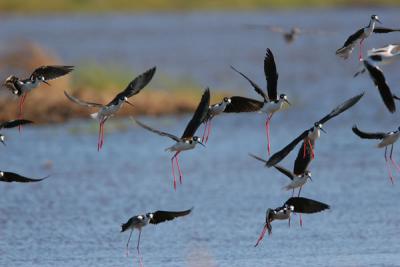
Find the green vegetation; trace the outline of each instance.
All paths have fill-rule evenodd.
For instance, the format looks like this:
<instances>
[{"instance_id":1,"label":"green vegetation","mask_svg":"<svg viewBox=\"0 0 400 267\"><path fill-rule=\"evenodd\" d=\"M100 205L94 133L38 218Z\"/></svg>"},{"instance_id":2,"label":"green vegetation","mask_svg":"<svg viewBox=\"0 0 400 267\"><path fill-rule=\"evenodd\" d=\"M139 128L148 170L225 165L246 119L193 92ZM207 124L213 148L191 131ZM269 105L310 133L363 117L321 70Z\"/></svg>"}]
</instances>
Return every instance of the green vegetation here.
<instances>
[{"instance_id":1,"label":"green vegetation","mask_svg":"<svg viewBox=\"0 0 400 267\"><path fill-rule=\"evenodd\" d=\"M179 11L202 10L230 10L245 9L250 10L272 8L288 8L311 7L332 7L355 6L375 6L400 5L400 0L356 0L352 1L344 0L288 0L284 1L280 0L190 0L148 0L144 1L124 0L56 0L0 0L0 12L18 12L23 13L64 12L89 12L128 11L132 12L151 11Z\"/></svg>"}]
</instances>

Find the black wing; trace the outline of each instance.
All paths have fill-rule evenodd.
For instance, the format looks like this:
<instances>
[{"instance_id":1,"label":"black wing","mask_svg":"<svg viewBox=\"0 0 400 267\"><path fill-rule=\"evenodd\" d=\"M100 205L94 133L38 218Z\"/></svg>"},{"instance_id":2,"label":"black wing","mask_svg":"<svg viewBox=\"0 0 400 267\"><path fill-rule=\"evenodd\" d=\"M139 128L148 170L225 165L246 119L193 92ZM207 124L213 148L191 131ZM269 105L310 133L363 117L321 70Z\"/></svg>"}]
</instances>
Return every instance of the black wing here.
<instances>
[{"instance_id":1,"label":"black wing","mask_svg":"<svg viewBox=\"0 0 400 267\"><path fill-rule=\"evenodd\" d=\"M292 180L294 179L294 174L287 169L278 165L274 165L275 168L282 173Z\"/></svg>"},{"instance_id":2,"label":"black wing","mask_svg":"<svg viewBox=\"0 0 400 267\"><path fill-rule=\"evenodd\" d=\"M285 158L296 146L297 144L305 138L307 137L309 132L312 128L309 129L305 131L296 138L290 143L282 149L271 156L267 162L266 166L270 167L275 165Z\"/></svg>"},{"instance_id":3,"label":"black wing","mask_svg":"<svg viewBox=\"0 0 400 267\"><path fill-rule=\"evenodd\" d=\"M343 46L344 47L348 47L346 46L352 45L359 39L360 39L364 32L364 28L359 29L357 32L356 32L350 36L348 38L345 42Z\"/></svg>"},{"instance_id":4,"label":"black wing","mask_svg":"<svg viewBox=\"0 0 400 267\"><path fill-rule=\"evenodd\" d=\"M382 27L375 27L373 31L375 33L383 33L398 32L400 31L400 29L394 29Z\"/></svg>"},{"instance_id":5,"label":"black wing","mask_svg":"<svg viewBox=\"0 0 400 267\"><path fill-rule=\"evenodd\" d=\"M318 123L323 124L329 120L345 111L354 105L361 99L364 94L365 93L362 93L347 100L338 106L334 109L327 115L321 119Z\"/></svg>"},{"instance_id":6,"label":"black wing","mask_svg":"<svg viewBox=\"0 0 400 267\"><path fill-rule=\"evenodd\" d=\"M299 213L313 213L320 212L326 209L327 209L331 208L326 204L321 202L306 198L302 197L292 197L285 202L286 205L295 207L294 208L294 212Z\"/></svg>"},{"instance_id":7,"label":"black wing","mask_svg":"<svg viewBox=\"0 0 400 267\"><path fill-rule=\"evenodd\" d=\"M272 52L268 47L264 61L264 69L265 75L267 82L267 88L268 96L270 101L277 100L277 91L278 75L274 57Z\"/></svg>"},{"instance_id":8,"label":"black wing","mask_svg":"<svg viewBox=\"0 0 400 267\"><path fill-rule=\"evenodd\" d=\"M182 138L184 138L193 137L196 131L201 124L203 122L207 115L210 103L210 92L208 87L204 92L202 96L201 100L192 118L188 124L182 136Z\"/></svg>"},{"instance_id":9,"label":"black wing","mask_svg":"<svg viewBox=\"0 0 400 267\"><path fill-rule=\"evenodd\" d=\"M310 141L312 146L314 150L315 146L315 142L312 140L308 139L302 143L297 156L294 163L293 173L296 175L303 175L308 169L308 167L312 160L312 151L310 146L307 142Z\"/></svg>"},{"instance_id":10,"label":"black wing","mask_svg":"<svg viewBox=\"0 0 400 267\"><path fill-rule=\"evenodd\" d=\"M364 132L358 129L356 125L355 124L352 128L352 131L358 136L363 139L383 139L388 134L381 132L372 133Z\"/></svg>"},{"instance_id":11,"label":"black wing","mask_svg":"<svg viewBox=\"0 0 400 267\"><path fill-rule=\"evenodd\" d=\"M114 98L108 105L117 103L121 100L124 100L125 97L128 98L139 93L152 79L156 71L156 67L153 67L135 78L135 79L130 82L126 89L116 95Z\"/></svg>"},{"instance_id":12,"label":"black wing","mask_svg":"<svg viewBox=\"0 0 400 267\"><path fill-rule=\"evenodd\" d=\"M34 70L35 71L31 74L30 79L43 79L46 81L52 80L65 75L69 73L73 70L74 66L57 66L53 65L55 66L42 66Z\"/></svg>"},{"instance_id":13,"label":"black wing","mask_svg":"<svg viewBox=\"0 0 400 267\"><path fill-rule=\"evenodd\" d=\"M64 90L64 95L71 101L81 106L88 107L100 107L98 108L104 107L104 105L92 102L87 102L79 99L70 95L65 91Z\"/></svg>"},{"instance_id":14,"label":"black wing","mask_svg":"<svg viewBox=\"0 0 400 267\"><path fill-rule=\"evenodd\" d=\"M386 82L383 72L377 67L372 65L366 60L365 59L364 64L364 65L368 71L374 83L377 87L381 96L382 99L388 109L391 113L394 113L396 109L394 99L389 87Z\"/></svg>"},{"instance_id":15,"label":"black wing","mask_svg":"<svg viewBox=\"0 0 400 267\"><path fill-rule=\"evenodd\" d=\"M0 181L5 182L19 182L23 183L34 182L38 182L43 180L44 179L48 178L48 176L43 178L37 179L25 177L15 173L11 172L0 172Z\"/></svg>"},{"instance_id":16,"label":"black wing","mask_svg":"<svg viewBox=\"0 0 400 267\"><path fill-rule=\"evenodd\" d=\"M232 66L231 67L234 71L238 73L248 81L253 87L255 91L263 97L264 101L268 101L268 97L261 88L260 86L259 86L244 74Z\"/></svg>"},{"instance_id":17,"label":"black wing","mask_svg":"<svg viewBox=\"0 0 400 267\"><path fill-rule=\"evenodd\" d=\"M181 140L180 138L174 135L164 132L154 129L131 117L130 118L140 126L144 128L161 136L166 136L178 142Z\"/></svg>"},{"instance_id":18,"label":"black wing","mask_svg":"<svg viewBox=\"0 0 400 267\"><path fill-rule=\"evenodd\" d=\"M152 217L149 221L149 223L153 224L157 224L165 221L169 221L174 219L178 217L185 216L191 213L192 209L188 209L190 210L180 211L157 211L153 213L153 219Z\"/></svg>"},{"instance_id":19,"label":"black wing","mask_svg":"<svg viewBox=\"0 0 400 267\"><path fill-rule=\"evenodd\" d=\"M266 164L268 162L266 160L262 159L262 158L250 153L249 152L249 156L250 156Z\"/></svg>"},{"instance_id":20,"label":"black wing","mask_svg":"<svg viewBox=\"0 0 400 267\"><path fill-rule=\"evenodd\" d=\"M0 129L5 128L13 128L21 125L33 123L33 121L22 119L21 120L17 120L7 121L0 124Z\"/></svg>"},{"instance_id":21,"label":"black wing","mask_svg":"<svg viewBox=\"0 0 400 267\"><path fill-rule=\"evenodd\" d=\"M231 99L231 103L227 105L224 111L226 113L233 113L250 112L254 112L258 111L263 107L264 103L260 101L248 98L238 96L234 96L229 99Z\"/></svg>"}]
</instances>

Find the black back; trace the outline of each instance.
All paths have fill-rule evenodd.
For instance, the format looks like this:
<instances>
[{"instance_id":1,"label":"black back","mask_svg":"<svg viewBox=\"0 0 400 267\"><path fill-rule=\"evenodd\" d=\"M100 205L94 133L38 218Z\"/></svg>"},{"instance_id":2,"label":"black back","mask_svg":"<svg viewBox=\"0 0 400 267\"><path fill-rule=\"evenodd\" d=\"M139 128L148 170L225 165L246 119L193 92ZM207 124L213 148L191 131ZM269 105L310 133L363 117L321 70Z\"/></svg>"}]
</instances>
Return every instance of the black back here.
<instances>
[{"instance_id":1,"label":"black back","mask_svg":"<svg viewBox=\"0 0 400 267\"><path fill-rule=\"evenodd\" d=\"M359 29L357 32L356 32L350 36L348 38L345 42L343 46L343 47L347 47L347 46L351 45L361 37L364 32L364 28Z\"/></svg>"},{"instance_id":2,"label":"black back","mask_svg":"<svg viewBox=\"0 0 400 267\"><path fill-rule=\"evenodd\" d=\"M398 32L400 31L400 29L392 29L384 27L375 27L373 31L375 33L383 33Z\"/></svg>"},{"instance_id":3,"label":"black back","mask_svg":"<svg viewBox=\"0 0 400 267\"><path fill-rule=\"evenodd\" d=\"M33 123L33 121L22 119L20 120L13 120L4 122L0 124L0 129L5 128L13 128L21 125Z\"/></svg>"},{"instance_id":4,"label":"black back","mask_svg":"<svg viewBox=\"0 0 400 267\"><path fill-rule=\"evenodd\" d=\"M239 96L234 96L229 99L231 99L231 103L227 105L224 111L224 113L233 113L250 112L254 112L258 111L263 107L264 103L260 101L252 99Z\"/></svg>"},{"instance_id":5,"label":"black back","mask_svg":"<svg viewBox=\"0 0 400 267\"><path fill-rule=\"evenodd\" d=\"M378 132L374 133L364 132L358 129L356 125L355 124L352 128L353 133L360 137L360 138L365 139L383 139L387 134L383 132Z\"/></svg>"},{"instance_id":6,"label":"black back","mask_svg":"<svg viewBox=\"0 0 400 267\"><path fill-rule=\"evenodd\" d=\"M321 202L306 198L302 197L292 197L285 202L286 205L295 207L294 208L293 212L300 213L316 213L331 208L326 204Z\"/></svg>"},{"instance_id":7,"label":"black back","mask_svg":"<svg viewBox=\"0 0 400 267\"><path fill-rule=\"evenodd\" d=\"M37 79L41 80L42 78L46 81L52 80L65 75L69 73L73 70L74 66L58 66L54 65L52 66L42 66L34 70L30 77L31 80Z\"/></svg>"},{"instance_id":8,"label":"black back","mask_svg":"<svg viewBox=\"0 0 400 267\"><path fill-rule=\"evenodd\" d=\"M208 111L210 103L210 92L208 87L204 92L202 96L201 100L192 118L188 124L182 136L182 138L188 138L193 137L196 131L201 124L206 118Z\"/></svg>"},{"instance_id":9,"label":"black back","mask_svg":"<svg viewBox=\"0 0 400 267\"><path fill-rule=\"evenodd\" d=\"M191 213L192 209L188 209L190 210L180 211L157 211L153 213L153 218L150 219L149 223L153 224L157 224L163 222L172 220L178 217L186 216L187 215ZM146 215L149 216L149 214Z\"/></svg>"},{"instance_id":10,"label":"black back","mask_svg":"<svg viewBox=\"0 0 400 267\"><path fill-rule=\"evenodd\" d=\"M2 175L0 175L0 181L5 182L17 182L21 183L36 182L42 181L44 179L48 178L48 176L40 179L28 178L12 172L1 172Z\"/></svg>"}]
</instances>

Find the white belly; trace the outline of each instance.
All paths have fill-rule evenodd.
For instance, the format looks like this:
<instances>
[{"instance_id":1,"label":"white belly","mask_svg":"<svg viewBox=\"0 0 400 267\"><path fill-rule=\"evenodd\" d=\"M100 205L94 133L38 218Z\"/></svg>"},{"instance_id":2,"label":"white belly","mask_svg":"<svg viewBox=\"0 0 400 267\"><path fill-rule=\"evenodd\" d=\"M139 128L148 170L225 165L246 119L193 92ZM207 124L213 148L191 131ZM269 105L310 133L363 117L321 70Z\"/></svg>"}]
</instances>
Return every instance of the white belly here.
<instances>
[{"instance_id":1,"label":"white belly","mask_svg":"<svg viewBox=\"0 0 400 267\"><path fill-rule=\"evenodd\" d=\"M377 145L379 148L386 147L386 146L394 144L399 138L400 136L400 132L396 132L396 133L391 134L386 137Z\"/></svg>"},{"instance_id":2,"label":"white belly","mask_svg":"<svg viewBox=\"0 0 400 267\"><path fill-rule=\"evenodd\" d=\"M285 220L289 219L291 215L291 211L290 210L286 210L286 212L279 212L275 214L274 213L273 219L276 220Z\"/></svg>"},{"instance_id":3,"label":"white belly","mask_svg":"<svg viewBox=\"0 0 400 267\"><path fill-rule=\"evenodd\" d=\"M33 81L27 81L24 83L20 83L20 87L22 91L22 93L25 93L30 91L39 86L40 82L39 80L34 80L36 81L31 82Z\"/></svg>"},{"instance_id":4,"label":"white belly","mask_svg":"<svg viewBox=\"0 0 400 267\"><path fill-rule=\"evenodd\" d=\"M314 130L308 134L308 138L314 141L320 137L320 130L315 128L314 128Z\"/></svg>"},{"instance_id":5,"label":"white belly","mask_svg":"<svg viewBox=\"0 0 400 267\"><path fill-rule=\"evenodd\" d=\"M196 142L188 143L190 142L183 142L181 141L174 144L174 145L166 149L166 150L171 151L181 151L193 149L196 145Z\"/></svg>"},{"instance_id":6,"label":"white belly","mask_svg":"<svg viewBox=\"0 0 400 267\"><path fill-rule=\"evenodd\" d=\"M226 105L222 104L221 105L215 106L213 106L210 110L210 115L213 117L217 115L220 115L225 109Z\"/></svg>"},{"instance_id":7,"label":"white belly","mask_svg":"<svg viewBox=\"0 0 400 267\"><path fill-rule=\"evenodd\" d=\"M119 110L122 106L123 102L121 102L117 105L114 105L102 107L99 111L97 117L100 120L104 120L102 119L108 118L114 115L115 115L115 113L119 111Z\"/></svg>"},{"instance_id":8,"label":"white belly","mask_svg":"<svg viewBox=\"0 0 400 267\"><path fill-rule=\"evenodd\" d=\"M295 177L293 181L291 183L284 187L284 189L288 190L295 189L301 187L306 183L308 178L305 176L303 177Z\"/></svg>"},{"instance_id":9,"label":"white belly","mask_svg":"<svg viewBox=\"0 0 400 267\"><path fill-rule=\"evenodd\" d=\"M264 103L264 104L260 111L264 113L271 114L272 114L276 112L282 108L282 106L283 102L279 101L278 102L270 101L272 102L268 102Z\"/></svg>"}]
</instances>

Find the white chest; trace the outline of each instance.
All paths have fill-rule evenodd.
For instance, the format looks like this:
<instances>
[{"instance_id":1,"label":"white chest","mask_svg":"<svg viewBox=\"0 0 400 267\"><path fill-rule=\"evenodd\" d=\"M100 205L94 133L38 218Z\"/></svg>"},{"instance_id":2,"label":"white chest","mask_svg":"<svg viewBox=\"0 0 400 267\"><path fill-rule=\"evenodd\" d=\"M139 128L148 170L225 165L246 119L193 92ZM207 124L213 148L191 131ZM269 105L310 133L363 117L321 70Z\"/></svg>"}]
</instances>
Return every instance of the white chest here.
<instances>
[{"instance_id":1,"label":"white chest","mask_svg":"<svg viewBox=\"0 0 400 267\"><path fill-rule=\"evenodd\" d=\"M227 103L224 102L222 103L211 106L210 110L210 114L211 116L215 116L220 114L223 113L226 107Z\"/></svg>"},{"instance_id":2,"label":"white chest","mask_svg":"<svg viewBox=\"0 0 400 267\"><path fill-rule=\"evenodd\" d=\"M314 141L320 137L320 130L318 128L314 127L312 131L309 132L308 137L310 139Z\"/></svg>"},{"instance_id":3,"label":"white chest","mask_svg":"<svg viewBox=\"0 0 400 267\"><path fill-rule=\"evenodd\" d=\"M400 136L400 131L398 132L397 132L390 134L381 141L378 145L378 147L383 147L394 144L399 138Z\"/></svg>"},{"instance_id":4,"label":"white chest","mask_svg":"<svg viewBox=\"0 0 400 267\"><path fill-rule=\"evenodd\" d=\"M285 220L289 219L291 215L291 211L289 209L285 209L287 210L284 210L277 212L273 215L273 219L278 220Z\"/></svg>"},{"instance_id":5,"label":"white chest","mask_svg":"<svg viewBox=\"0 0 400 267\"><path fill-rule=\"evenodd\" d=\"M119 111L122 106L124 102L122 101L121 101L116 105L106 106L102 107L99 111L99 117L110 117L114 115L115 113Z\"/></svg>"},{"instance_id":6,"label":"white chest","mask_svg":"<svg viewBox=\"0 0 400 267\"><path fill-rule=\"evenodd\" d=\"M281 101L273 102L275 101L272 101L264 103L263 107L261 108L261 112L268 113L266 114L271 114L276 112L282 108L283 102Z\"/></svg>"},{"instance_id":7,"label":"white chest","mask_svg":"<svg viewBox=\"0 0 400 267\"><path fill-rule=\"evenodd\" d=\"M27 81L23 82L25 83L19 82L20 87L22 92L25 93L30 91L39 86L40 82L39 80L35 80L33 81L29 80Z\"/></svg>"},{"instance_id":8,"label":"white chest","mask_svg":"<svg viewBox=\"0 0 400 267\"><path fill-rule=\"evenodd\" d=\"M191 140L187 141L182 141L178 142L168 149L170 149L172 151L181 151L193 149L196 145L196 142L195 142Z\"/></svg>"}]
</instances>

